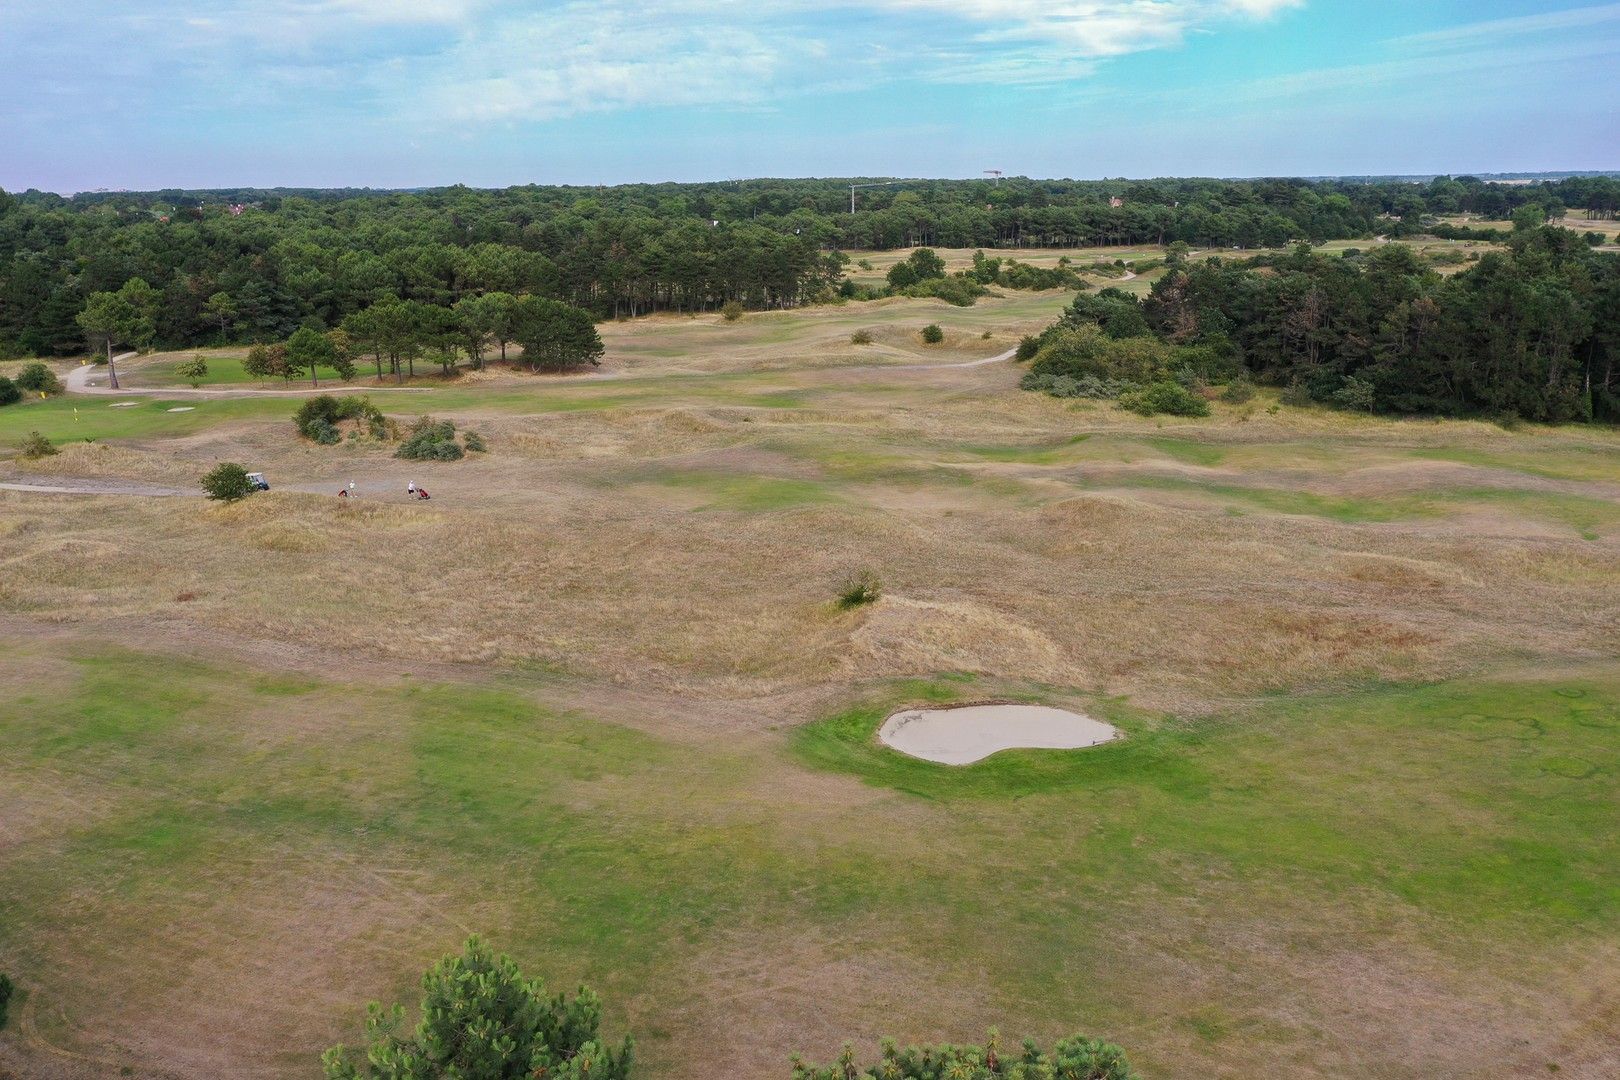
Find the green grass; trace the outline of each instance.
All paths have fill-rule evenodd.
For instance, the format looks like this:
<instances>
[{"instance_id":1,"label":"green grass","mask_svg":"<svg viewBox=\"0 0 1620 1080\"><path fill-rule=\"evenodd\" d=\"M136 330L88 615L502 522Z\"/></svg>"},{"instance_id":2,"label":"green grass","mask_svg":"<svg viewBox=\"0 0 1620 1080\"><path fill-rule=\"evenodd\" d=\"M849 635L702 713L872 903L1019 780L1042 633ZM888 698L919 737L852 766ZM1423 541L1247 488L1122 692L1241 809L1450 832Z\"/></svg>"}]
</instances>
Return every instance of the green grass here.
<instances>
[{"instance_id":1,"label":"green grass","mask_svg":"<svg viewBox=\"0 0 1620 1080\"><path fill-rule=\"evenodd\" d=\"M27 402L0 409L0 444L14 445L30 431L37 430L55 442L189 435L223 422L245 419L289 418L297 404L286 399L172 400L135 397L125 399L79 395ZM120 400L136 401L134 406L115 408L110 406ZM191 411L170 413L169 408L191 406Z\"/></svg>"},{"instance_id":2,"label":"green grass","mask_svg":"<svg viewBox=\"0 0 1620 1080\"><path fill-rule=\"evenodd\" d=\"M425 958L453 948L460 933L435 911L480 929L557 987L583 977L605 991L614 1028L632 1007L650 1076L692 1050L693 986L745 993L756 984L706 983L715 965L763 964L770 987L815 973L769 970L771 952L804 940L834 943L854 958L880 954L929 977L902 991L930 1001L935 1034L957 1037L958 986L973 986L971 1009L1045 1038L1075 1026L1130 1033L1133 1056L1160 1076L1240 1058L1309 1059L1333 1002L1300 1000L1301 1024L1258 1023L1277 987L1230 945L1229 928L1262 925L1309 942L1353 924L1361 935L1417 935L1456 979L1501 970L1525 979L1527 955L1610 935L1620 915L1620 842L1613 827L1613 778L1620 763L1620 676L1368 687L1328 696L1267 699L1244 711L1190 723L1099 700L1092 708L1126 730L1124 741L1082 752L1007 752L960 770L908 759L876 744L872 732L892 705L965 699L984 692L972 679L944 677L901 684L776 742L663 739L536 703L530 685L336 685L107 648L69 650L41 641L0 656L11 694L0 700L0 782L13 792L58 791L87 802L0 861L0 952L30 971L42 1008L112 1023L182 992L200 959L277 979L278 945L222 898L270 891L279 906L310 902L286 877L308 874L347 895L355 862L401 883L399 926L373 997L407 993ZM277 1050L307 1063L333 1033L359 1036L364 996L349 1005L290 1011L311 1027L277 1031ZM810 778L865 784L877 803L833 788L795 795ZM148 993L104 1002L132 969ZM1187 979L1140 978L1168 954ZM43 674L5 665L28 654L59 665ZM874 1000L869 1023L891 1022Z\"/></svg>"}]
</instances>

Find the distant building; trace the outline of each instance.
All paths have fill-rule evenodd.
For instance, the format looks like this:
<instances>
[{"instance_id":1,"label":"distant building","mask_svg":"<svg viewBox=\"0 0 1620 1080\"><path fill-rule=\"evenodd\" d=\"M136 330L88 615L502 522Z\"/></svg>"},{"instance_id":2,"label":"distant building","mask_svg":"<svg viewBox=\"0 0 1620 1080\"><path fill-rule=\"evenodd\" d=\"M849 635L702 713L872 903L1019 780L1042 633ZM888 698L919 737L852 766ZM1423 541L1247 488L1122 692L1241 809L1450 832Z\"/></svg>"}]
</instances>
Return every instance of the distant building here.
<instances>
[{"instance_id":1,"label":"distant building","mask_svg":"<svg viewBox=\"0 0 1620 1080\"><path fill-rule=\"evenodd\" d=\"M1122 197L1115 196L1110 198L1109 203L1110 207L1115 208L1122 208L1124 204Z\"/></svg>"}]
</instances>

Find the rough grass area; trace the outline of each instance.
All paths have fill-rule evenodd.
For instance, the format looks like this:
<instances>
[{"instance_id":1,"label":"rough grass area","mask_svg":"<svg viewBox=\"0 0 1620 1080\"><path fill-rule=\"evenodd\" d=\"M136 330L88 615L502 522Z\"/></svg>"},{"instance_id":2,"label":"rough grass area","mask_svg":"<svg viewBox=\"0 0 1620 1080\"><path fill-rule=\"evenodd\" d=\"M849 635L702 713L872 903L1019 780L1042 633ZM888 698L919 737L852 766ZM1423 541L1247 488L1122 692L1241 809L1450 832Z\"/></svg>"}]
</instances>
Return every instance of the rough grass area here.
<instances>
[{"instance_id":1,"label":"rough grass area","mask_svg":"<svg viewBox=\"0 0 1620 1080\"><path fill-rule=\"evenodd\" d=\"M4 1053L45 1068L67 1053L181 1075L308 1075L320 1047L358 1033L365 999L406 994L425 961L477 929L561 986L583 978L605 991L612 1029L637 1032L651 1076L778 1075L793 1048L829 1056L843 1037L937 1039L990 1024L1047 1038L1079 1027L1127 1043L1147 1074L1463 1076L1561 1071L1590 1076L1607 1057L1600 989L1620 974L1610 944L1620 909L1620 855L1610 798L1620 742L1620 681L1612 669L1279 699L1192 723L1094 701L1127 738L1086 752L1007 752L965 769L934 766L878 748L872 731L894 704L969 699L992 688L966 678L900 683L871 691L868 704L786 735L744 739L660 737L546 705L525 684L466 686L350 672L347 684L59 639L7 650L4 730L0 958L28 979L29 1000Z\"/></svg>"},{"instance_id":2,"label":"rough grass area","mask_svg":"<svg viewBox=\"0 0 1620 1080\"><path fill-rule=\"evenodd\" d=\"M0 482L75 482L111 495L0 493L0 964L23 990L0 1042L0 1074L295 1077L311 1075L320 1046L360 1036L365 1000L408 998L423 967L477 929L559 989L584 978L605 992L613 1031L635 1031L651 1078L780 1077L792 1049L826 1061L845 1037L930 1041L1090 1032L1127 1045L1147 1077L1387 1077L1610 1076L1620 1072L1613 989L1620 971L1613 795L1620 710L1620 436L1610 429L1374 418L1278 405L1273 389L1197 420L1158 420L1018 390L1019 364L946 367L998 354L1051 318L1065 297L1021 294L959 310L911 300L721 318L669 316L607 326L606 378L495 373L374 401L403 421L428 411L487 437L490 451L455 462L404 462L370 439L325 448L295 437L292 398L64 398L0 409ZM1079 752L1010 752L955 770L882 751L872 732L899 705L995 699L1077 706L1120 727L1124 740ZM232 505L130 494L136 484L186 487L221 460L265 472L273 488ZM44 464L16 461L11 447L35 428L64 448ZM862 568L882 582L873 602L840 608L840 590ZM911 341L936 319L949 333L932 356Z\"/></svg>"}]
</instances>

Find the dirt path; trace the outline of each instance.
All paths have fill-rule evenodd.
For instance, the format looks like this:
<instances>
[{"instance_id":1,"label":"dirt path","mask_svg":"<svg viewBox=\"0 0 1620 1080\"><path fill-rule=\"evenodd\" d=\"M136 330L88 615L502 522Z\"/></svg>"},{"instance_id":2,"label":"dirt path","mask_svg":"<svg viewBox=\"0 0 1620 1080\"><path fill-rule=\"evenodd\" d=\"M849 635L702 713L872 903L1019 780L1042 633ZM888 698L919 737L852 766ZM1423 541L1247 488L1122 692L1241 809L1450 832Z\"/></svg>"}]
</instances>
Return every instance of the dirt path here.
<instances>
[{"instance_id":1,"label":"dirt path","mask_svg":"<svg viewBox=\"0 0 1620 1080\"><path fill-rule=\"evenodd\" d=\"M112 479L76 479L52 478L52 482L0 482L0 490L39 493L62 494L115 495L159 497L201 496L201 490L188 490L167 486Z\"/></svg>"}]
</instances>

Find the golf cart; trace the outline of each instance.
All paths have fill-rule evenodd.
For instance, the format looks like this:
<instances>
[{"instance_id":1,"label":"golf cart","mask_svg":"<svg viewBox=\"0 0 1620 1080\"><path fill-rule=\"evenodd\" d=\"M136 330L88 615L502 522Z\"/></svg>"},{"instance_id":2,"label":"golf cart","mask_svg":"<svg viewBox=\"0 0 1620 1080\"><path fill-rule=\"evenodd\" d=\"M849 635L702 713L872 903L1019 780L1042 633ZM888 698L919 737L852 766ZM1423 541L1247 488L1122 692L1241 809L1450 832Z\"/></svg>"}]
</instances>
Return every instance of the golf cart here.
<instances>
[{"instance_id":1,"label":"golf cart","mask_svg":"<svg viewBox=\"0 0 1620 1080\"><path fill-rule=\"evenodd\" d=\"M247 474L247 480L255 491L268 491L270 487L263 474L258 472L251 472Z\"/></svg>"}]
</instances>

